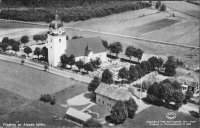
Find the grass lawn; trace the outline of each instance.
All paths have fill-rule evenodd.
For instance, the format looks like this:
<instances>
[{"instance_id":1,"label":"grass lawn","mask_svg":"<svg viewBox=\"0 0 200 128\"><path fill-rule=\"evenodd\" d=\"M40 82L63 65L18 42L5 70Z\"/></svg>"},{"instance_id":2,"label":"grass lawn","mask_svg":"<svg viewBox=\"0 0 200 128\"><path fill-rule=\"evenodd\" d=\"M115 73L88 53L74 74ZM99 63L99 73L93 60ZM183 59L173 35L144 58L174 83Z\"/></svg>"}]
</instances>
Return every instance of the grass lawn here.
<instances>
[{"instance_id":1,"label":"grass lawn","mask_svg":"<svg viewBox=\"0 0 200 128\"><path fill-rule=\"evenodd\" d=\"M99 118L100 120L105 118L106 116L110 115L110 110L107 108L101 105L97 104L93 106L88 109L89 110L91 111L99 114Z\"/></svg>"},{"instance_id":2,"label":"grass lawn","mask_svg":"<svg viewBox=\"0 0 200 128\"><path fill-rule=\"evenodd\" d=\"M24 123L30 124L34 124L35 127L36 125L37 124L41 123L44 124L46 126L61 126L72 127L76 126L76 124L69 122L63 119L59 120L58 121L58 117L55 117L51 114L47 112L45 112L35 108L33 108L30 106L23 106L25 107L21 107L17 110L13 112L6 114L2 116L0 116L0 125L1 127L3 123L9 123L22 124L22 127Z\"/></svg>"},{"instance_id":3,"label":"grass lawn","mask_svg":"<svg viewBox=\"0 0 200 128\"><path fill-rule=\"evenodd\" d=\"M1 82L0 87L13 92L28 99L39 99L41 95L42 94L53 94L62 90L66 88L79 82L63 77L55 75L42 71L38 70L25 66L6 61L4 61L0 60L0 66L4 68L0 68L0 80Z\"/></svg>"},{"instance_id":4,"label":"grass lawn","mask_svg":"<svg viewBox=\"0 0 200 128\"><path fill-rule=\"evenodd\" d=\"M7 113L20 106L28 101L28 100L23 97L11 92L6 90L2 88L0 88L0 115Z\"/></svg>"},{"instance_id":5,"label":"grass lawn","mask_svg":"<svg viewBox=\"0 0 200 128\"><path fill-rule=\"evenodd\" d=\"M83 83L76 83L78 84L70 85L72 86L65 88L67 89L60 90L62 91L55 93L57 94L54 94L56 98L56 104L54 105L49 104L51 103L45 103L38 100L35 101L28 105L33 107L36 108L37 108L41 110L46 111L50 113L55 115L59 115L59 117L64 117L65 114L69 107L68 106L64 107L61 105L67 105L67 100L75 96L81 94L79 93L83 93L86 92L87 88L87 85ZM76 109L81 110L87 106L88 105L83 105L79 106L71 106Z\"/></svg>"},{"instance_id":6,"label":"grass lawn","mask_svg":"<svg viewBox=\"0 0 200 128\"><path fill-rule=\"evenodd\" d=\"M169 109L163 107L151 106L137 115L136 115L134 119L126 119L126 121L122 124L114 127L119 128L140 128L148 128L152 127L157 128L175 128L173 127L180 128L199 128L199 119L193 117L189 115L178 112L173 110L169 110ZM171 121L181 121L181 122L185 121L192 122L191 125L157 125L153 126L146 122L148 121L166 121L164 122ZM176 118L172 120L167 119L166 116L166 115L168 112L172 112L176 113ZM164 124L162 123L160 122L160 124Z\"/></svg>"}]
</instances>

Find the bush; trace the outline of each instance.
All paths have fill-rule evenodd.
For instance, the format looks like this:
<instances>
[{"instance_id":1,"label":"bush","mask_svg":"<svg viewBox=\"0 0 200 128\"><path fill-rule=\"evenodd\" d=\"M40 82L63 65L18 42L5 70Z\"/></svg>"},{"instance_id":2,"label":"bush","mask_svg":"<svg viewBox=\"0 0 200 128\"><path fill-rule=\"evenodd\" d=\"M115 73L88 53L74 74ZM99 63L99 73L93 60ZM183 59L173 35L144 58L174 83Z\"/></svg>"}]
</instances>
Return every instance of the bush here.
<instances>
[{"instance_id":1,"label":"bush","mask_svg":"<svg viewBox=\"0 0 200 128\"><path fill-rule=\"evenodd\" d=\"M159 9L161 5L161 2L159 1L157 1L155 7L157 9Z\"/></svg>"},{"instance_id":2,"label":"bush","mask_svg":"<svg viewBox=\"0 0 200 128\"><path fill-rule=\"evenodd\" d=\"M160 11L166 11L166 5L164 4L163 3L160 9Z\"/></svg>"},{"instance_id":3,"label":"bush","mask_svg":"<svg viewBox=\"0 0 200 128\"><path fill-rule=\"evenodd\" d=\"M48 94L44 94L43 96L42 94L39 100L45 102L50 102L51 105L54 105L56 102L56 97L54 95L52 98L52 96Z\"/></svg>"}]
</instances>

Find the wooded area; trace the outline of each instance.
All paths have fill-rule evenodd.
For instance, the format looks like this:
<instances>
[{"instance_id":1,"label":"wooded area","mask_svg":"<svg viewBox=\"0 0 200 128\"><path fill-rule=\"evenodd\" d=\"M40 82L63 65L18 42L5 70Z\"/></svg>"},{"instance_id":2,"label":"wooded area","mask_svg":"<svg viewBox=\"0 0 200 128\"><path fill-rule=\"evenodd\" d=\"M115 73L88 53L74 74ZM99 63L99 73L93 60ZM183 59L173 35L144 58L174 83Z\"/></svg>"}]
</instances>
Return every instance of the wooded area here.
<instances>
[{"instance_id":1,"label":"wooded area","mask_svg":"<svg viewBox=\"0 0 200 128\"><path fill-rule=\"evenodd\" d=\"M72 1L77 4L72 4L71 7L65 8L56 8L56 4L52 4L52 8L53 6L55 8L36 9L32 8L27 10L2 10L0 13L0 18L7 19L17 20L26 21L42 21L49 22L53 19L56 12L57 10L57 12L61 18L61 20L65 22L76 21L82 21L96 17L102 17L113 14L124 12L131 10L137 10L143 8L152 6L151 5L151 4L147 2L137 2L128 0L124 1L119 0L111 1L107 1L103 0L96 2L93 0L93 2L89 2L92 0L78 0L76 1ZM30 3L32 0L24 2L22 2L26 0L18 0L19 4L18 5L26 6L30 6L35 5ZM9 1L12 3L11 6L15 2L13 1L18 2L14 0L9 0L4 2L7 3ZM51 5L51 2L57 2L54 0L49 0L49 1L47 5ZM47 2L48 0L39 0L39 2ZM66 0L59 0L62 2L69 2ZM84 4L80 4L81 1L85 1ZM66 4L60 4L63 6ZM33 7L37 7L37 5ZM70 0L68 1L71 2ZM41 6L43 5L42 3Z\"/></svg>"}]
</instances>

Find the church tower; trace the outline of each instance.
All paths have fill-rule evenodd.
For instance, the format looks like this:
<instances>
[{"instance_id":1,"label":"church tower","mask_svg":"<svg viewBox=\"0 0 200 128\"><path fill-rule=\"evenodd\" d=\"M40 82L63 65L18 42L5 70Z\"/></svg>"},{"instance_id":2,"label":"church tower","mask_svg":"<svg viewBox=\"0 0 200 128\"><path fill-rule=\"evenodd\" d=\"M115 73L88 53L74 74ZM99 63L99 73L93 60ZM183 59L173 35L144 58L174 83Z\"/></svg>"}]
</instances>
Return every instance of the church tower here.
<instances>
[{"instance_id":1,"label":"church tower","mask_svg":"<svg viewBox=\"0 0 200 128\"><path fill-rule=\"evenodd\" d=\"M60 61L60 56L63 54L65 54L65 52L67 45L66 34L63 28L62 29L63 25L62 22L58 19L58 15L55 15L55 19L51 22L49 26L48 39L48 59L50 66L52 66L57 67Z\"/></svg>"}]
</instances>

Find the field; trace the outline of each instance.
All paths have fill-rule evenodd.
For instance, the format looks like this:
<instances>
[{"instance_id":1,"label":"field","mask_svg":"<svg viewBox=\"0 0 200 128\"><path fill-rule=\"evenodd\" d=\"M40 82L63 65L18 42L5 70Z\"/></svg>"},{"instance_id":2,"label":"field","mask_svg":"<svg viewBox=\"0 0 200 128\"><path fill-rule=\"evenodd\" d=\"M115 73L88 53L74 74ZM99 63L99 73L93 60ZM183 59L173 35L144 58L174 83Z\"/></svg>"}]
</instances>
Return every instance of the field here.
<instances>
[{"instance_id":1,"label":"field","mask_svg":"<svg viewBox=\"0 0 200 128\"><path fill-rule=\"evenodd\" d=\"M179 112L172 110L167 109L163 107L151 106L137 115L136 115L134 119L127 119L124 124L117 126L114 127L119 128L129 128L134 127L149 128L153 127L154 128L172 128L176 127L177 128L198 128L199 126L199 122L198 118L195 118L189 115L185 114L183 114ZM176 114L176 118L172 120L167 119L166 116L166 114L169 112L174 112ZM174 121L178 121L177 124L180 124L181 121L181 125L164 125L165 124L161 123L161 121L169 121L173 122ZM159 124L163 124L163 125L154 125L154 126L149 124L148 121L160 121L160 122ZM188 121L188 123L192 123L189 125L182 125L183 121Z\"/></svg>"},{"instance_id":2,"label":"field","mask_svg":"<svg viewBox=\"0 0 200 128\"><path fill-rule=\"evenodd\" d=\"M0 126L2 126L2 123L31 123L35 124L38 123L42 123L48 126L66 126L71 127L76 125L65 120L63 118L68 108L69 107L63 107L62 104L65 105L67 100L75 96L87 91L87 85L83 83L77 82L67 78L61 77L47 73L43 71L38 70L17 64L10 62L0 60L0 65L5 68L0 68L0 72L1 76L0 81L1 81L0 88ZM38 100L41 94L48 94L46 93L56 96L56 104L52 105L49 103L45 103ZM81 106L72 106L80 111L88 105L83 105ZM61 118L61 120L57 119Z\"/></svg>"},{"instance_id":3,"label":"field","mask_svg":"<svg viewBox=\"0 0 200 128\"><path fill-rule=\"evenodd\" d=\"M163 1L163 3L165 3L167 7L168 7L175 10L179 11L192 16L197 18L200 19L199 11L199 7L198 5L190 4L192 3L187 3L183 1L172 1L174 2L170 1Z\"/></svg>"},{"instance_id":4,"label":"field","mask_svg":"<svg viewBox=\"0 0 200 128\"><path fill-rule=\"evenodd\" d=\"M1 82L0 87L13 92L28 99L39 99L40 95L50 93L48 94L53 94L62 90L78 82L62 77L50 74L46 72L32 69L32 68L17 64L12 63L5 61L0 60L0 66L5 68L0 68L0 72L1 76L0 80Z\"/></svg>"}]
</instances>

